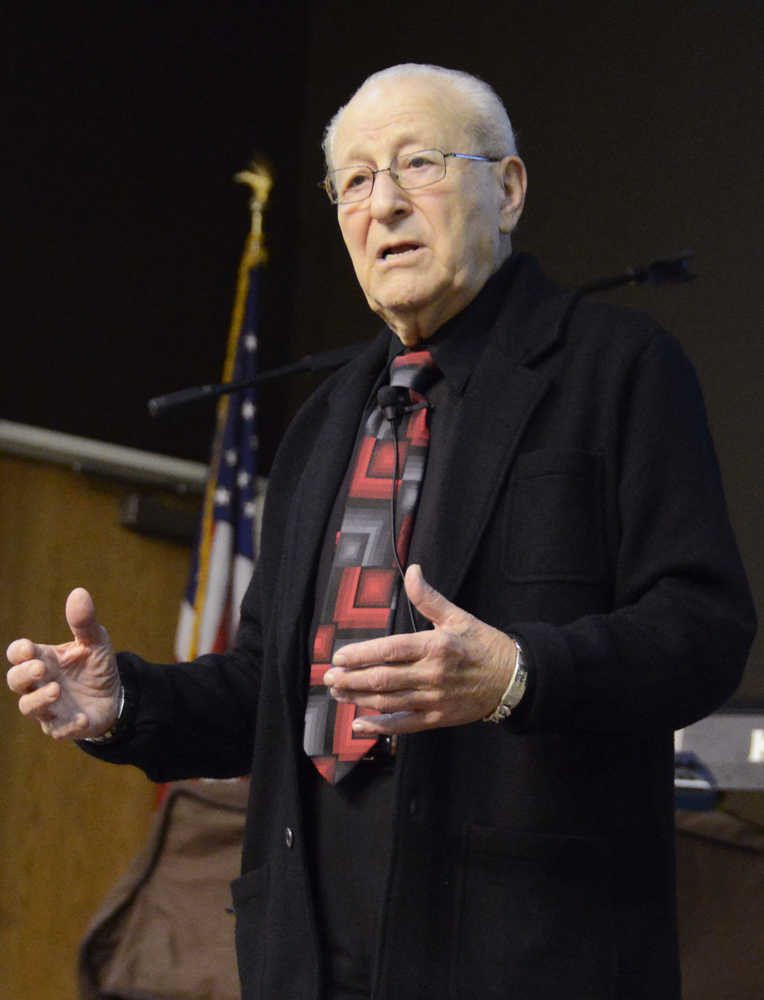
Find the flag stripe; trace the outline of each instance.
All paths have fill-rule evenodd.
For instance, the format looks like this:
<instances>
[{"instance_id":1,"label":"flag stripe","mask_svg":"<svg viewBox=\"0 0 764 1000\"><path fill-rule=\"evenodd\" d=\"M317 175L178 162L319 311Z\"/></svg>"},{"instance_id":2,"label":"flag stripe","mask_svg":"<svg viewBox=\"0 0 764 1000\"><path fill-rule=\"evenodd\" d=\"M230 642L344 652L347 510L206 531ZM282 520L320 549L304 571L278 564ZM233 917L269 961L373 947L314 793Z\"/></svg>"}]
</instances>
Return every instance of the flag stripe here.
<instances>
[{"instance_id":1,"label":"flag stripe","mask_svg":"<svg viewBox=\"0 0 764 1000\"><path fill-rule=\"evenodd\" d=\"M254 533L256 499L257 403L254 388L221 397L218 404L216 427L200 527L186 594L180 612L176 635L176 656L188 660L210 651L223 651L232 645L239 620L239 607L252 574L255 556ZM259 319L259 263L263 256L251 233L240 266L223 376L224 380L244 380L255 375Z\"/></svg>"}]
</instances>

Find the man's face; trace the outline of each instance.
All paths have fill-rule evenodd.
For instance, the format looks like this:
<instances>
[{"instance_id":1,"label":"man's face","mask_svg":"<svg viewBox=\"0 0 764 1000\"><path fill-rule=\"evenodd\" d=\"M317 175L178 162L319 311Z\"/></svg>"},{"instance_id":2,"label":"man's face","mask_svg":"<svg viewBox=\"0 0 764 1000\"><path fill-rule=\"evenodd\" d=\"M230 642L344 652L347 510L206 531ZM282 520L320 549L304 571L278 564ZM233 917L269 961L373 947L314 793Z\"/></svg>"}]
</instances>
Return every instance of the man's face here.
<instances>
[{"instance_id":1,"label":"man's face","mask_svg":"<svg viewBox=\"0 0 764 1000\"><path fill-rule=\"evenodd\" d=\"M371 309L378 313L408 347L426 338L469 303L510 251L507 235L519 217L525 188L523 165L515 158L495 164L448 158L446 176L431 187L402 191L387 173L377 174L371 196L361 202L338 206L339 225L359 281ZM487 151L475 148L466 126L469 111L462 98L447 84L419 77L387 82L359 93L348 105L339 122L332 151L333 169L361 164L377 169L388 167L395 155L426 149L482 155ZM513 209L507 210L507 170L514 177Z\"/></svg>"}]
</instances>

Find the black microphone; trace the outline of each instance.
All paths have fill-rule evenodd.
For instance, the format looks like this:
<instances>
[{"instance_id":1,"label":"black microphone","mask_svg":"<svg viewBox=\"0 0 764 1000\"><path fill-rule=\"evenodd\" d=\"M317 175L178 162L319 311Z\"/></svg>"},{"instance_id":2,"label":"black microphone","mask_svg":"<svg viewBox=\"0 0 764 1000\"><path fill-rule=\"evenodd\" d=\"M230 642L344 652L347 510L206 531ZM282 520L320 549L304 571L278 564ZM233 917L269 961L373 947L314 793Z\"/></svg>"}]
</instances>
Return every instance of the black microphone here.
<instances>
[{"instance_id":1,"label":"black microphone","mask_svg":"<svg viewBox=\"0 0 764 1000\"><path fill-rule=\"evenodd\" d=\"M397 423L408 410L410 403L409 390L403 386L384 385L377 391L377 405L381 408L386 419Z\"/></svg>"},{"instance_id":2,"label":"black microphone","mask_svg":"<svg viewBox=\"0 0 764 1000\"><path fill-rule=\"evenodd\" d=\"M692 281L698 276L690 270L690 262L693 255L690 250L670 257L655 259L645 266L630 268L622 274L607 278L603 278L580 286L572 294L558 324L557 336L562 336L566 330L572 316L581 300L592 293L604 292L631 284L648 284L655 287L667 284L677 284Z\"/></svg>"},{"instance_id":3,"label":"black microphone","mask_svg":"<svg viewBox=\"0 0 764 1000\"><path fill-rule=\"evenodd\" d=\"M602 278L582 285L574 293L578 299L595 292L603 292L631 284L648 284L652 286L685 283L693 280L698 276L689 269L693 255L691 250L682 253L671 257L653 259L648 265L631 267L621 274L607 278Z\"/></svg>"},{"instance_id":4,"label":"black microphone","mask_svg":"<svg viewBox=\"0 0 764 1000\"><path fill-rule=\"evenodd\" d=\"M387 385L381 387L377 393L377 405L381 408L386 419L397 424L404 415L420 409L432 409L431 405L426 400L416 403L411 403L408 387Z\"/></svg>"}]
</instances>

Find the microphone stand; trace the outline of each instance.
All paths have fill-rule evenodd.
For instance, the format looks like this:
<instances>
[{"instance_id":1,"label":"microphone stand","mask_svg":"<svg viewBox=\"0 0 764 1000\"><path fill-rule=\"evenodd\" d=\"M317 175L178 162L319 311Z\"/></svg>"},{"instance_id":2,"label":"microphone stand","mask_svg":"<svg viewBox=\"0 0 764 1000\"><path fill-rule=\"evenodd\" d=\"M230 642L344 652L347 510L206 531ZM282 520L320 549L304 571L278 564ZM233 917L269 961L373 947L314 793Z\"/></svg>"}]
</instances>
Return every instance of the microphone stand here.
<instances>
[{"instance_id":1,"label":"microphone stand","mask_svg":"<svg viewBox=\"0 0 764 1000\"><path fill-rule=\"evenodd\" d=\"M645 266L629 268L621 274L612 277L599 279L583 285L575 290L560 321L559 330L564 331L572 315L582 298L588 295L630 285L650 284L653 288L666 284L680 284L693 280L698 276L689 270L689 262L693 256L690 250L674 256L655 259Z\"/></svg>"},{"instance_id":2,"label":"microphone stand","mask_svg":"<svg viewBox=\"0 0 764 1000\"><path fill-rule=\"evenodd\" d=\"M317 372L338 368L358 355L368 344L364 341L319 353L306 355L297 361L259 373L251 378L239 381L218 383L183 389L152 398L148 402L148 408L152 417L157 417L176 407L238 391L278 378L302 372ZM581 298L587 295L632 284L649 284L653 286L683 283L694 279L696 275L689 271L689 262L692 256L690 251L672 257L655 259L645 266L630 268L621 274L597 280L579 287L574 293L566 309L560 325L564 327Z\"/></svg>"},{"instance_id":3,"label":"microphone stand","mask_svg":"<svg viewBox=\"0 0 764 1000\"><path fill-rule=\"evenodd\" d=\"M250 378L239 381L205 385L179 390L150 399L147 404L151 416L156 417L173 408L206 399L214 398L254 386L270 380L301 372L316 372L337 368L354 358L367 346L367 342L360 342L320 353L307 355L295 362L261 372Z\"/></svg>"}]
</instances>

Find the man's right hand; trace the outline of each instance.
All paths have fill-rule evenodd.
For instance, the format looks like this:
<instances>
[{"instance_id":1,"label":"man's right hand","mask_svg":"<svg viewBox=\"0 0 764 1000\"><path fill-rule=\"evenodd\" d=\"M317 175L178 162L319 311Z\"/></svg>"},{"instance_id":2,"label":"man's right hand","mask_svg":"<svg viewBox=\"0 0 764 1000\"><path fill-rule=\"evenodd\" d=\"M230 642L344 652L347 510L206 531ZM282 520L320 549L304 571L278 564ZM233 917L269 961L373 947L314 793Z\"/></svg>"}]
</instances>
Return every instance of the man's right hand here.
<instances>
[{"instance_id":1,"label":"man's right hand","mask_svg":"<svg viewBox=\"0 0 764 1000\"><path fill-rule=\"evenodd\" d=\"M115 657L107 631L96 620L94 605L89 593L81 587L70 592L66 605L66 618L74 637L72 641L58 645L37 644L27 639L17 639L8 646L7 657L12 666L7 675L8 686L19 696L19 709L23 715L37 719L45 733L58 740L94 737L105 733L116 720L119 705L120 681Z\"/></svg>"}]
</instances>

